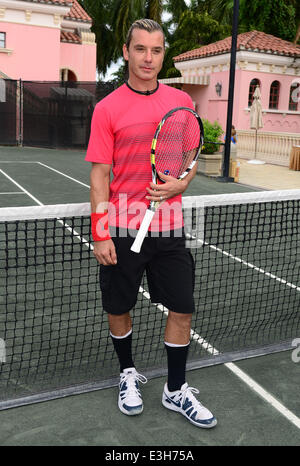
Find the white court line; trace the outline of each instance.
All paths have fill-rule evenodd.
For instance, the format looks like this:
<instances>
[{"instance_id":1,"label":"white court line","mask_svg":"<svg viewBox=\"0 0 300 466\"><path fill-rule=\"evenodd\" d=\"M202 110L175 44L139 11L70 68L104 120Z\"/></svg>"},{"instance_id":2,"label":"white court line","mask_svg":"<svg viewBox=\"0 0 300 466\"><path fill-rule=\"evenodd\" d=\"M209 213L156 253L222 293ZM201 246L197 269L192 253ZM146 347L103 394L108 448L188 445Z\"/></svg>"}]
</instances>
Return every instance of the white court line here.
<instances>
[{"instance_id":1,"label":"white court line","mask_svg":"<svg viewBox=\"0 0 300 466\"><path fill-rule=\"evenodd\" d=\"M84 186L85 187L90 188L90 186L68 175L41 162L37 161L0 161L0 165L2 163L34 163L38 164L63 176L75 182Z\"/></svg>"},{"instance_id":2,"label":"white court line","mask_svg":"<svg viewBox=\"0 0 300 466\"><path fill-rule=\"evenodd\" d=\"M292 412L281 403L253 379L249 376L234 363L225 363L223 365L239 378L249 387L267 402L271 405L290 422L300 429L300 419ZM191 330L191 339L201 346L209 353L213 355L217 355L221 353L209 343L192 329ZM165 307L160 304L156 304L156 307L161 311L167 316L169 311ZM140 286L139 292L141 292L145 298L150 300L150 296L148 292L141 287Z\"/></svg>"},{"instance_id":3,"label":"white court line","mask_svg":"<svg viewBox=\"0 0 300 466\"><path fill-rule=\"evenodd\" d=\"M23 192L23 193L27 195L39 205L44 207L44 204L42 203L35 197L24 188L1 169L0 168L0 173L1 173L5 176L13 183L19 187ZM73 229L67 224L58 218L56 220L61 224L70 232L76 237L83 243L85 244L86 243L90 245L91 246L93 246L88 243L88 241L83 238Z\"/></svg>"},{"instance_id":4,"label":"white court line","mask_svg":"<svg viewBox=\"0 0 300 466\"><path fill-rule=\"evenodd\" d=\"M19 163L38 163L35 161L0 161L0 163ZM27 194L24 190L23 191L13 192L1 192L0 195L15 194ZM14 182L14 184L16 184L13 180L9 178L7 174L5 174L1 169L0 172L10 179L10 181Z\"/></svg>"},{"instance_id":5,"label":"white court line","mask_svg":"<svg viewBox=\"0 0 300 466\"><path fill-rule=\"evenodd\" d=\"M79 184L83 185L85 187L90 188L90 186L68 175L45 164L40 162L36 162L39 164L67 178L73 181L74 181Z\"/></svg>"},{"instance_id":6,"label":"white court line","mask_svg":"<svg viewBox=\"0 0 300 466\"><path fill-rule=\"evenodd\" d=\"M270 404L279 412L289 421L293 424L300 430L300 418L298 417L275 398L253 379L249 376L242 370L239 367L232 363L225 363L224 365L232 372L238 377L254 391L268 403Z\"/></svg>"},{"instance_id":7,"label":"white court line","mask_svg":"<svg viewBox=\"0 0 300 466\"><path fill-rule=\"evenodd\" d=\"M240 379L254 391L268 403L270 404L287 419L297 427L300 429L300 419L273 396L268 392L258 383L235 364L233 363L225 363L224 366L237 376ZM203 346L205 350L212 354L216 355L220 352L218 350L210 345L198 334L191 329L191 335L192 339L202 346Z\"/></svg>"},{"instance_id":8,"label":"white court line","mask_svg":"<svg viewBox=\"0 0 300 466\"><path fill-rule=\"evenodd\" d=\"M24 188L12 178L1 169L0 168L0 173L1 173L6 177L22 191L26 194L39 205L42 206L44 205L36 198Z\"/></svg>"},{"instance_id":9,"label":"white court line","mask_svg":"<svg viewBox=\"0 0 300 466\"><path fill-rule=\"evenodd\" d=\"M13 163L17 164L24 163L24 164L31 163L40 163L37 161L24 161L14 160L4 161L0 160L0 164L3 163Z\"/></svg>"},{"instance_id":10,"label":"white court line","mask_svg":"<svg viewBox=\"0 0 300 466\"><path fill-rule=\"evenodd\" d=\"M238 377L260 396L297 427L300 429L300 419L275 398L253 379L237 366L233 363L225 363L224 366L226 367ZM225 251L210 244L197 239L197 241L226 256L242 264L279 282L300 292L300 287L264 270ZM191 330L191 337L207 351L212 354L219 355L219 351L207 342L198 334Z\"/></svg>"},{"instance_id":11,"label":"white court line","mask_svg":"<svg viewBox=\"0 0 300 466\"><path fill-rule=\"evenodd\" d=\"M263 398L266 402L270 404L289 421L300 429L300 419L275 398L261 386L233 363L225 363L224 365L233 373L238 377L254 391ZM199 344L201 344L206 350L212 354L219 354L218 350L210 345L201 336L191 329L191 338ZM66 227L68 231L75 235L79 241L83 242L85 246L93 250L93 245L90 243L69 226L65 224L61 220L57 220ZM4 174L7 178L15 184L38 204L43 205L40 201L23 188L20 184L16 182L4 172L0 168L0 172ZM139 291L148 299L151 297L141 286ZM167 315L167 309L160 304L156 306Z\"/></svg>"},{"instance_id":12,"label":"white court line","mask_svg":"<svg viewBox=\"0 0 300 466\"><path fill-rule=\"evenodd\" d=\"M241 263L246 266L275 280L283 284L288 287L295 289L295 290L300 292L300 286L298 286L279 277L271 273L266 271L266 270L256 266L255 265L229 253L226 251L222 250L222 249L203 241L197 238L197 242L199 242L203 247L203 245L208 246L213 250L233 259L235 261ZM187 237L191 237L192 239L196 239L191 236L192 235L187 235Z\"/></svg>"}]
</instances>

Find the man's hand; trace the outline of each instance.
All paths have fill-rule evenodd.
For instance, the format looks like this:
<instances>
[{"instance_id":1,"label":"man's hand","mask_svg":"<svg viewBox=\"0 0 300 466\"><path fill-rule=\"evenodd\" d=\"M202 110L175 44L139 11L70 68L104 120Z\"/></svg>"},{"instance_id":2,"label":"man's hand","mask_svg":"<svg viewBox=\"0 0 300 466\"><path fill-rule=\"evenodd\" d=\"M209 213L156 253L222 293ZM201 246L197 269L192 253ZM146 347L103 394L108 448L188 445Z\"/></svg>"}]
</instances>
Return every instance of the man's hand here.
<instances>
[{"instance_id":1,"label":"man's hand","mask_svg":"<svg viewBox=\"0 0 300 466\"><path fill-rule=\"evenodd\" d=\"M94 248L93 252L96 258L100 264L105 265L116 265L117 263L117 257L114 242L110 239L103 241L95 241L94 244Z\"/></svg>"},{"instance_id":2,"label":"man's hand","mask_svg":"<svg viewBox=\"0 0 300 466\"><path fill-rule=\"evenodd\" d=\"M185 179L179 180L176 178L169 175L165 175L159 171L159 177L166 183L159 184L155 184L150 181L150 188L146 188L149 194L146 198L151 201L160 201L168 199L176 196L184 192L188 185L187 181Z\"/></svg>"}]
</instances>

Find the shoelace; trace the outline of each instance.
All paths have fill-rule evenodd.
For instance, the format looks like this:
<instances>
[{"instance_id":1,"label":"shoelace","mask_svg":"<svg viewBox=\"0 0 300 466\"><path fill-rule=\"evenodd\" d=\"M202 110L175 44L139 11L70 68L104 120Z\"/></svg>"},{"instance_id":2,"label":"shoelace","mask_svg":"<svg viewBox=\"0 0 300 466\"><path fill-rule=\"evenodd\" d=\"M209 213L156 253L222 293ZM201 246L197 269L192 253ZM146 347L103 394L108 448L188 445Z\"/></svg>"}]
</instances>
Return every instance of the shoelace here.
<instances>
[{"instance_id":1,"label":"shoelace","mask_svg":"<svg viewBox=\"0 0 300 466\"><path fill-rule=\"evenodd\" d=\"M189 400L194 408L195 409L205 409L205 408L201 403L192 393L199 394L199 390L193 387L187 386L187 388L179 393L175 398L176 401L180 401L183 406L188 395L189 396Z\"/></svg>"},{"instance_id":2,"label":"shoelace","mask_svg":"<svg viewBox=\"0 0 300 466\"><path fill-rule=\"evenodd\" d=\"M135 372L133 373L129 373L123 376L122 375L121 381L122 385L125 381L127 384L127 396L129 397L138 395L140 398L140 394L139 391L136 386L135 382L138 381L144 384L147 383L147 378L141 374Z\"/></svg>"}]
</instances>

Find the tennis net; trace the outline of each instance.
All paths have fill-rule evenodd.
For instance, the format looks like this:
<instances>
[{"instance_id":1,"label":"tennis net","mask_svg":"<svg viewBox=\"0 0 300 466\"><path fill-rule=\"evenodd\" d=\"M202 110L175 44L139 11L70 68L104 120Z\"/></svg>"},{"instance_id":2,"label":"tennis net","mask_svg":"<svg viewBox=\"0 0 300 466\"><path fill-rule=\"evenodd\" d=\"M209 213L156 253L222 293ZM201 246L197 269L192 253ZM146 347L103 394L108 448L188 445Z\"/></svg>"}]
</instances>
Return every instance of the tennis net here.
<instances>
[{"instance_id":1,"label":"tennis net","mask_svg":"<svg viewBox=\"0 0 300 466\"><path fill-rule=\"evenodd\" d=\"M110 339L106 314L102 311L98 264L93 255L90 231L90 204L63 205L0 209L0 409L36 402L117 385L119 373L119 365ZM281 191L190 197L184 197L184 213L188 246L195 260L195 294L196 311L193 316L188 370L283 350L292 349L292 340L300 335L300 190ZM151 304L146 281L143 278L136 306L132 312L133 322L133 352L137 369L149 377L166 375L166 357L163 340L167 311L161 304Z\"/></svg>"}]
</instances>

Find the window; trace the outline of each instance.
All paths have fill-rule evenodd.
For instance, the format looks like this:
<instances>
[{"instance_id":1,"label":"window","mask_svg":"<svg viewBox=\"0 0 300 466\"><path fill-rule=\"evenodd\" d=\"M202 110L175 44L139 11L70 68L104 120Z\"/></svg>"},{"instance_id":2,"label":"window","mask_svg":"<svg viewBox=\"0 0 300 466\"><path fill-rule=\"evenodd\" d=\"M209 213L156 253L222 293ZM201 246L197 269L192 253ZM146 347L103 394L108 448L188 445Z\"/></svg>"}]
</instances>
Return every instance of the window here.
<instances>
[{"instance_id":1,"label":"window","mask_svg":"<svg viewBox=\"0 0 300 466\"><path fill-rule=\"evenodd\" d=\"M289 105L289 110L292 111L297 111L298 109L298 103L300 96L300 84L299 82L297 83L293 83L290 88Z\"/></svg>"},{"instance_id":2,"label":"window","mask_svg":"<svg viewBox=\"0 0 300 466\"><path fill-rule=\"evenodd\" d=\"M70 82L70 81L75 82L77 81L77 78L74 72L68 69L61 69L60 72L60 79L61 81L65 81Z\"/></svg>"},{"instance_id":3,"label":"window","mask_svg":"<svg viewBox=\"0 0 300 466\"><path fill-rule=\"evenodd\" d=\"M0 48L6 48L6 33L4 32L0 32Z\"/></svg>"},{"instance_id":4,"label":"window","mask_svg":"<svg viewBox=\"0 0 300 466\"><path fill-rule=\"evenodd\" d=\"M279 98L279 94L280 84L278 81L273 81L270 88L269 108L270 109L278 109Z\"/></svg>"},{"instance_id":5,"label":"window","mask_svg":"<svg viewBox=\"0 0 300 466\"><path fill-rule=\"evenodd\" d=\"M257 79L252 79L252 82L251 80L249 88L248 103L248 107L251 107L253 101L253 97L255 90L257 86L260 86L260 81Z\"/></svg>"}]
</instances>

